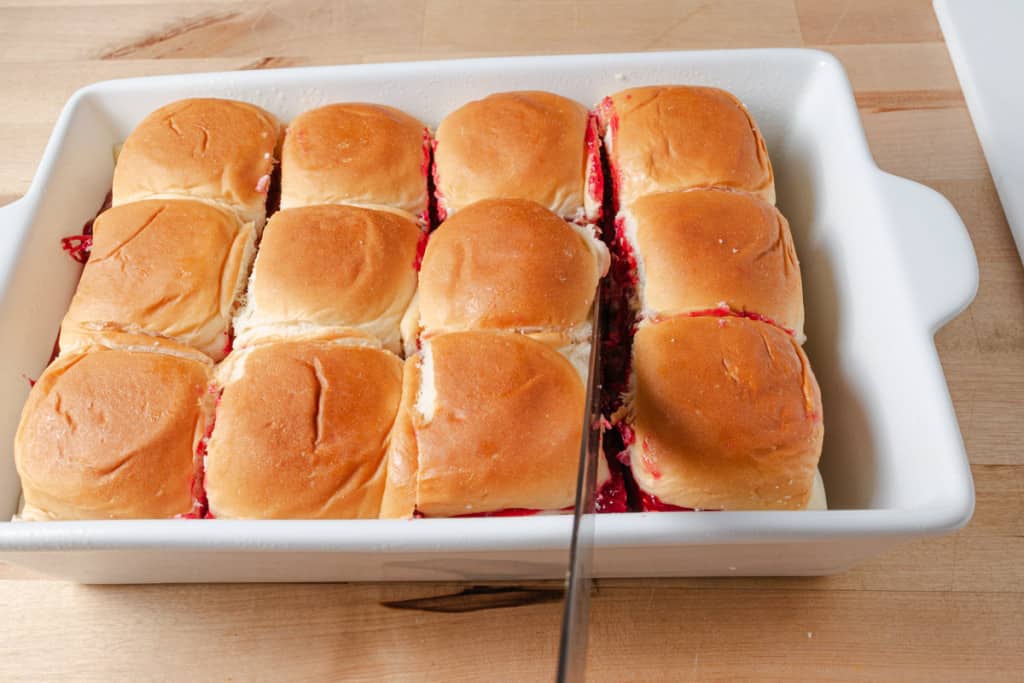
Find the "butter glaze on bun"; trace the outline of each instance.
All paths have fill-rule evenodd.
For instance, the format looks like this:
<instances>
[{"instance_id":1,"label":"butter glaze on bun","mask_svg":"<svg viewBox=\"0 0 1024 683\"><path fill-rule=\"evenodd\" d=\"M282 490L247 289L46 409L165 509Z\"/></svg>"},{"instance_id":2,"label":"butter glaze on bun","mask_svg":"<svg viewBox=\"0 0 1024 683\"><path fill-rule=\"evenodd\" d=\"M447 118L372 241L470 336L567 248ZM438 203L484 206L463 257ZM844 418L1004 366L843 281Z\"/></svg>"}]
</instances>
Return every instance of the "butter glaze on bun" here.
<instances>
[{"instance_id":1,"label":"butter glaze on bun","mask_svg":"<svg viewBox=\"0 0 1024 683\"><path fill-rule=\"evenodd\" d=\"M30 520L169 518L194 512L193 481L197 470L196 449L212 416L213 398L209 390L213 363L196 353L183 348L179 354L94 347L61 357L48 367L34 386L24 408L15 440L15 460L22 484L25 506L20 517Z\"/></svg>"},{"instance_id":2,"label":"butter glaze on bun","mask_svg":"<svg viewBox=\"0 0 1024 683\"><path fill-rule=\"evenodd\" d=\"M775 202L774 178L765 143L755 122L741 102L731 94L718 88L689 86L648 86L623 90L605 99L598 108L617 202L620 208L626 208L643 195L698 187L721 186L757 194L771 204Z\"/></svg>"},{"instance_id":3,"label":"butter glaze on bun","mask_svg":"<svg viewBox=\"0 0 1024 683\"><path fill-rule=\"evenodd\" d=\"M401 348L400 323L416 289L415 261L422 230L412 220L393 213L343 205L323 205L282 210L274 214L266 227L250 280L245 305L235 319L236 345L240 347L270 339L284 340L319 330L335 334L351 331L374 336L388 349L398 354Z\"/></svg>"},{"instance_id":4,"label":"butter glaze on bun","mask_svg":"<svg viewBox=\"0 0 1024 683\"><path fill-rule=\"evenodd\" d=\"M92 252L61 328L60 346L63 354L89 344L99 343L99 338L117 333L147 335L189 345L220 361L226 354L229 323L239 297L243 293L249 266L255 251L255 230L252 223L241 225L231 213L208 204L191 200L159 199L131 203L109 209L95 220Z\"/></svg>"},{"instance_id":5,"label":"butter glaze on bun","mask_svg":"<svg viewBox=\"0 0 1024 683\"><path fill-rule=\"evenodd\" d=\"M493 94L465 105L448 115L437 128L434 159L439 213L443 216L453 214L479 200L490 198L517 198L533 200L562 217L571 220L594 220L600 212L600 194L590 181L594 173L601 173L595 144L588 149L589 112L582 104L552 93L537 91L518 91Z\"/></svg>"},{"instance_id":6,"label":"butter glaze on bun","mask_svg":"<svg viewBox=\"0 0 1024 683\"><path fill-rule=\"evenodd\" d=\"M607 248L584 226L573 226L534 201L519 199L494 199L476 202L448 219L432 234L423 258L419 279L418 307L422 329L426 335L470 329L502 329L511 331L568 333L588 323L599 279L608 271L609 259Z\"/></svg>"},{"instance_id":7,"label":"butter glaze on bun","mask_svg":"<svg viewBox=\"0 0 1024 683\"><path fill-rule=\"evenodd\" d=\"M210 98L195 98L174 102L152 112L133 130L122 146L115 168L112 194L114 206L149 198L179 197L211 202L232 209L243 222L253 222L259 229L265 220L267 195L282 128L275 117L262 109L244 102Z\"/></svg>"},{"instance_id":8,"label":"butter glaze on bun","mask_svg":"<svg viewBox=\"0 0 1024 683\"><path fill-rule=\"evenodd\" d=\"M804 352L791 336L767 323L740 318L684 315L639 329L633 347L633 381L626 407L636 440L629 448L632 473L640 489L668 504L687 508L720 510L805 509L811 500L824 433L820 390Z\"/></svg>"},{"instance_id":9,"label":"butter glaze on bun","mask_svg":"<svg viewBox=\"0 0 1024 683\"><path fill-rule=\"evenodd\" d=\"M429 131L421 121L397 109L383 105L360 103L344 103L325 106L302 113L288 125L282 149L282 181L281 208L323 204L346 204L398 210L416 219L425 221L427 206L427 182L431 139Z\"/></svg>"},{"instance_id":10,"label":"butter glaze on bun","mask_svg":"<svg viewBox=\"0 0 1024 683\"><path fill-rule=\"evenodd\" d=\"M401 395L402 362L392 353L343 341L303 340L262 345L233 352L218 371L218 383L223 389L206 458L205 484L211 515L218 518L377 518L385 481L385 454Z\"/></svg>"},{"instance_id":11,"label":"butter glaze on bun","mask_svg":"<svg viewBox=\"0 0 1024 683\"><path fill-rule=\"evenodd\" d=\"M723 308L768 319L793 332L798 341L803 341L804 309L800 269L788 222L775 207L751 194L719 189L696 189L643 196L620 214L626 238L631 242L637 265L639 303L644 320L653 321L676 314Z\"/></svg>"},{"instance_id":12,"label":"butter glaze on bun","mask_svg":"<svg viewBox=\"0 0 1024 683\"><path fill-rule=\"evenodd\" d=\"M409 517L415 512L430 517L486 513L512 508L555 512L573 505L586 390L578 373L564 357L550 347L517 333L463 332L442 335L425 342L420 356L407 362L403 403L397 423L382 517Z\"/></svg>"}]
</instances>

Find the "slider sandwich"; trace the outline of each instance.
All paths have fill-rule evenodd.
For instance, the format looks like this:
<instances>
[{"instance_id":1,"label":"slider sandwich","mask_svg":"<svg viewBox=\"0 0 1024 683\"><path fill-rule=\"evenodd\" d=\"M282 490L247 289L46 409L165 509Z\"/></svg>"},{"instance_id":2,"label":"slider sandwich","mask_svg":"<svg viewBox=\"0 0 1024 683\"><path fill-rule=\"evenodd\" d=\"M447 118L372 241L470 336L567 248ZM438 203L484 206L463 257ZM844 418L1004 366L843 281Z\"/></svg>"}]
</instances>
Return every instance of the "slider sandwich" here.
<instances>
[{"instance_id":1,"label":"slider sandwich","mask_svg":"<svg viewBox=\"0 0 1024 683\"><path fill-rule=\"evenodd\" d=\"M282 209L321 204L345 204L400 212L425 226L429 222L427 177L429 173L431 138L429 130L422 122L397 109L382 105L359 103L330 104L305 112L288 124L282 150L282 176L281 205Z\"/></svg>"},{"instance_id":2,"label":"slider sandwich","mask_svg":"<svg viewBox=\"0 0 1024 683\"><path fill-rule=\"evenodd\" d=\"M114 172L112 198L114 206L151 198L188 198L212 203L235 212L241 221L254 224L259 230L265 221L267 197L282 130L276 118L259 107L244 102L222 99L198 98L177 101L160 108L148 115L130 134L120 150Z\"/></svg>"},{"instance_id":3,"label":"slider sandwich","mask_svg":"<svg viewBox=\"0 0 1024 683\"><path fill-rule=\"evenodd\" d=\"M749 192L775 204L774 176L764 141L754 120L740 101L730 93L716 88L689 86L648 86L627 89L604 99L598 107L601 129L609 164L615 207L625 208L644 195L688 188L717 186Z\"/></svg>"},{"instance_id":4,"label":"slider sandwich","mask_svg":"<svg viewBox=\"0 0 1024 683\"><path fill-rule=\"evenodd\" d=\"M771 322L792 333L802 343L804 311L800 269L788 222L774 206L749 193L713 188L644 195L620 212L617 223L619 246L632 259L636 314L643 323L651 323L683 312L744 316Z\"/></svg>"},{"instance_id":5,"label":"slider sandwich","mask_svg":"<svg viewBox=\"0 0 1024 683\"><path fill-rule=\"evenodd\" d=\"M414 221L397 213L343 205L321 205L281 210L273 215L266 227L250 279L244 305L235 319L236 346L241 347L268 340L286 340L293 337L344 335L351 332L373 336L395 354L401 350L400 322L416 290L416 260L423 233Z\"/></svg>"},{"instance_id":6,"label":"slider sandwich","mask_svg":"<svg viewBox=\"0 0 1024 683\"><path fill-rule=\"evenodd\" d=\"M385 456L401 396L403 362L368 338L344 337L332 339L296 339L235 350L217 370L217 386L221 390L214 428L206 449L204 483L210 516L218 518L377 518L387 474Z\"/></svg>"},{"instance_id":7,"label":"slider sandwich","mask_svg":"<svg viewBox=\"0 0 1024 683\"><path fill-rule=\"evenodd\" d=\"M106 211L95 220L92 251L61 327L60 346L62 355L96 343L96 339L124 333L170 340L196 348L216 360L224 358L230 345L229 325L237 303L244 290L247 274L256 248L254 223L241 224L232 213L207 203L182 199L151 199L120 205Z\"/></svg>"},{"instance_id":8,"label":"slider sandwich","mask_svg":"<svg viewBox=\"0 0 1024 683\"><path fill-rule=\"evenodd\" d=\"M416 339L461 330L503 330L520 332L563 348L590 339L592 310L598 282L608 270L609 258L605 244L595 238L591 227L570 224L536 202L522 199L492 199L476 202L448 219L432 234L425 251L419 277L417 301L404 322L407 353L414 352ZM586 366L587 355L579 361Z\"/></svg>"},{"instance_id":9,"label":"slider sandwich","mask_svg":"<svg viewBox=\"0 0 1024 683\"><path fill-rule=\"evenodd\" d=\"M212 363L206 356L186 347L142 337L118 335L116 348L100 344L65 354L48 367L35 384L24 407L14 443L15 462L22 484L24 507L19 516L24 520L147 519L191 516L201 508L197 483L199 445L212 419L214 401L210 389Z\"/></svg>"},{"instance_id":10,"label":"slider sandwich","mask_svg":"<svg viewBox=\"0 0 1024 683\"><path fill-rule=\"evenodd\" d=\"M514 515L566 512L574 504L586 389L582 375L562 354L545 344L517 333L471 331L444 334L424 341L420 353L405 362L402 401L391 440L381 516L387 518ZM615 484L602 458L598 474L599 490Z\"/></svg>"},{"instance_id":11,"label":"slider sandwich","mask_svg":"<svg viewBox=\"0 0 1024 683\"><path fill-rule=\"evenodd\" d=\"M516 198L533 200L563 218L582 223L595 221L600 217L603 192L603 179L596 122L582 104L552 93L536 91L518 91L493 94L465 105L448 115L437 128L434 157L434 175L438 212L441 220L482 199Z\"/></svg>"},{"instance_id":12,"label":"slider sandwich","mask_svg":"<svg viewBox=\"0 0 1024 683\"><path fill-rule=\"evenodd\" d=\"M643 510L701 509L706 510L796 510L825 508L824 490L817 469L824 433L820 390L803 350L791 335L770 324L745 318L683 315L640 328L634 341L630 388L625 400L623 423L628 459Z\"/></svg>"}]
</instances>

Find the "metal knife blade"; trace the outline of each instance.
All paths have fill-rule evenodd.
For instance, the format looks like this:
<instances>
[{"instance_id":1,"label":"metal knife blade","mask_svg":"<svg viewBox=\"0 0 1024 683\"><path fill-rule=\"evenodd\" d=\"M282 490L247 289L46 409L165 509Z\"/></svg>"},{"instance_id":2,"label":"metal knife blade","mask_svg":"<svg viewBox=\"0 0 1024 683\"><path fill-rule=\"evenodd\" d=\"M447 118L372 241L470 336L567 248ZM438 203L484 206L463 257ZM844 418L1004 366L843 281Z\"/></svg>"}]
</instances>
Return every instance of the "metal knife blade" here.
<instances>
[{"instance_id":1,"label":"metal knife blade","mask_svg":"<svg viewBox=\"0 0 1024 683\"><path fill-rule=\"evenodd\" d=\"M601 290L599 286L594 307L586 402L577 481L577 490L571 540L557 674L556 680L560 683L584 681L586 667L589 629L591 578L598 459L601 455L601 365L600 361L601 341Z\"/></svg>"}]
</instances>

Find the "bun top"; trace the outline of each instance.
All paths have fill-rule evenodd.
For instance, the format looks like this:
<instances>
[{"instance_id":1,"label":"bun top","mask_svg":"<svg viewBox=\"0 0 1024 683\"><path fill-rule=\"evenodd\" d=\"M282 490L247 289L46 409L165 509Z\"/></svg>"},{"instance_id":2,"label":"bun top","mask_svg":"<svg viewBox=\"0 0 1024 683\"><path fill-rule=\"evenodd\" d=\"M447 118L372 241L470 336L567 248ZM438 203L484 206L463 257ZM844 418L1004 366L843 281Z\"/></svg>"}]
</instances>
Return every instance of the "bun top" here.
<instances>
[{"instance_id":1,"label":"bun top","mask_svg":"<svg viewBox=\"0 0 1024 683\"><path fill-rule=\"evenodd\" d=\"M586 390L577 372L561 354L542 343L515 333L462 332L443 335L425 343L419 369L420 379L412 422L418 447L417 510L426 516L451 516L516 508L557 511L573 504Z\"/></svg>"},{"instance_id":2,"label":"bun top","mask_svg":"<svg viewBox=\"0 0 1024 683\"><path fill-rule=\"evenodd\" d=\"M95 336L118 331L165 337L195 347L219 361L225 355L228 327L234 305L244 286L247 266L256 245L253 224L240 225L234 215L204 202L160 199L136 202L115 207L101 214L95 221L92 252L62 326L60 342L62 353L93 342Z\"/></svg>"},{"instance_id":3,"label":"bun top","mask_svg":"<svg viewBox=\"0 0 1024 683\"><path fill-rule=\"evenodd\" d=\"M35 383L23 411L15 442L15 461L23 486L25 519L166 518L193 512L193 479L195 471L195 450L212 412L212 396L209 392L212 364L166 353L113 350L100 347L58 358Z\"/></svg>"},{"instance_id":4,"label":"bun top","mask_svg":"<svg viewBox=\"0 0 1024 683\"><path fill-rule=\"evenodd\" d=\"M444 222L431 236L425 252L420 273L419 307L422 327L429 333L470 329L499 329L529 331L567 330L588 320L599 280L608 269L609 257L605 246L591 235L590 229L571 225L535 202L521 199L491 199L472 204Z\"/></svg>"},{"instance_id":5,"label":"bun top","mask_svg":"<svg viewBox=\"0 0 1024 683\"><path fill-rule=\"evenodd\" d=\"M415 262L421 231L413 221L393 213L340 205L322 205L282 210L274 214L266 227L251 279L246 306L236 318L237 346L245 346L261 338L280 338L303 333L311 326L354 329L372 335L397 352L400 347L399 323L416 288Z\"/></svg>"},{"instance_id":6,"label":"bun top","mask_svg":"<svg viewBox=\"0 0 1024 683\"><path fill-rule=\"evenodd\" d=\"M728 92L716 88L687 86L650 86L623 90L604 100L599 108L607 146L612 177L615 184L619 206L627 207L642 195L697 187L720 186L751 192L774 204L775 198L773 173L764 141L754 120L740 101Z\"/></svg>"},{"instance_id":7,"label":"bun top","mask_svg":"<svg viewBox=\"0 0 1024 683\"><path fill-rule=\"evenodd\" d=\"M348 204L400 210L418 219L425 219L427 208L427 179L431 141L429 131L423 123L399 110L387 106L361 103L331 104L303 113L289 124L282 149L282 179L281 208L319 204Z\"/></svg>"},{"instance_id":8,"label":"bun top","mask_svg":"<svg viewBox=\"0 0 1024 683\"><path fill-rule=\"evenodd\" d=\"M589 162L586 144L588 112L581 104L552 93L535 91L519 91L493 94L483 99L469 103L448 115L439 126L436 134L435 167L439 212L452 214L477 201L489 198L518 198L534 200L563 218L576 219L583 211Z\"/></svg>"},{"instance_id":9,"label":"bun top","mask_svg":"<svg viewBox=\"0 0 1024 683\"><path fill-rule=\"evenodd\" d=\"M385 468L384 457L390 432L400 401L402 362L393 354L378 349L326 341L298 341L263 345L234 352L218 371L218 381L223 387L215 428L209 442L205 481L211 515L221 518L377 518L384 485Z\"/></svg>"},{"instance_id":10,"label":"bun top","mask_svg":"<svg viewBox=\"0 0 1024 683\"><path fill-rule=\"evenodd\" d=\"M267 195L281 128L275 117L258 107L244 102L209 98L180 100L160 108L148 115L125 140L115 167L112 196L114 206L147 198L172 196L198 199L221 204L235 211L243 221L251 221L261 226L265 217Z\"/></svg>"},{"instance_id":11,"label":"bun top","mask_svg":"<svg viewBox=\"0 0 1024 683\"><path fill-rule=\"evenodd\" d=\"M790 336L770 324L741 318L681 316L640 328L634 340L633 386L628 408L636 438L630 450L633 473L640 488L669 504L690 508L732 510L773 509L803 509L809 501L822 446L823 428L820 390L803 350Z\"/></svg>"},{"instance_id":12,"label":"bun top","mask_svg":"<svg viewBox=\"0 0 1024 683\"><path fill-rule=\"evenodd\" d=\"M652 320L677 314L725 307L737 312L748 312L773 321L794 333L798 341L803 341L804 310L800 269L788 222L773 206L751 194L718 189L697 189L643 196L623 213L627 235L634 245L640 280L640 297L644 319Z\"/></svg>"}]
</instances>

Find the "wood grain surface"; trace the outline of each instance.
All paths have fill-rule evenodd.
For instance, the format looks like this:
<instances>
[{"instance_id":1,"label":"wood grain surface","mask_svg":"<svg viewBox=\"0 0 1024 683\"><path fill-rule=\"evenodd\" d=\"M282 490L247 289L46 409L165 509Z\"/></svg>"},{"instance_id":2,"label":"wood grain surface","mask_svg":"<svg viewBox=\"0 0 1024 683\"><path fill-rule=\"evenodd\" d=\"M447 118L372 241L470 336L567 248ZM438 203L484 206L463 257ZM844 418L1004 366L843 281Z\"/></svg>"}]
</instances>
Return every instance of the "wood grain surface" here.
<instances>
[{"instance_id":1,"label":"wood grain surface","mask_svg":"<svg viewBox=\"0 0 1024 683\"><path fill-rule=\"evenodd\" d=\"M601 580L594 595L589 678L595 681L771 680L800 681L1024 681L1024 270L1015 249L929 1L732 0L459 2L452 0L362 2L198 0L184 4L130 0L0 0L0 205L25 193L59 109L76 88L105 78L197 71L471 56L672 49L807 46L829 50L842 60L852 80L871 147L880 167L937 188L954 203L970 230L980 264L981 285L975 304L938 334L937 342L972 464L978 506L972 524L956 535L905 546L842 576L815 579ZM483 588L463 584L231 585L89 587L55 582L0 563L0 680L396 680L552 680L561 608L556 584Z\"/></svg>"}]
</instances>

